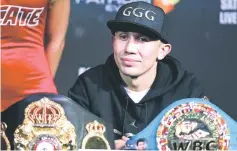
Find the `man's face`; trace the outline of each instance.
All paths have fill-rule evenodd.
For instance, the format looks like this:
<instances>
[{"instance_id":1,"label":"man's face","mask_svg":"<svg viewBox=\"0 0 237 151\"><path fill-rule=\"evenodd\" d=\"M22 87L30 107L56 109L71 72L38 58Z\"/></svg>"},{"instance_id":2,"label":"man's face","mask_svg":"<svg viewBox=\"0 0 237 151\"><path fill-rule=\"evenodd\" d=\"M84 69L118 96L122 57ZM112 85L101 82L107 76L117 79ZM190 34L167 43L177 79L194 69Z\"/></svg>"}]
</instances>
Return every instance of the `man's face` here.
<instances>
[{"instance_id":1,"label":"man's face","mask_svg":"<svg viewBox=\"0 0 237 151\"><path fill-rule=\"evenodd\" d=\"M143 74L153 67L157 62L156 60L162 48L162 42L159 40L154 41L148 37L143 35L139 33L131 32L125 32L117 31L119 32L115 32L115 34L113 38L113 45L114 55L115 61L120 71L121 72L125 75L130 76L139 76ZM156 70L155 67L154 70Z\"/></svg>"},{"instance_id":2,"label":"man's face","mask_svg":"<svg viewBox=\"0 0 237 151\"><path fill-rule=\"evenodd\" d=\"M145 142L139 142L137 146L137 149L140 150L145 150L146 149L146 145Z\"/></svg>"}]
</instances>

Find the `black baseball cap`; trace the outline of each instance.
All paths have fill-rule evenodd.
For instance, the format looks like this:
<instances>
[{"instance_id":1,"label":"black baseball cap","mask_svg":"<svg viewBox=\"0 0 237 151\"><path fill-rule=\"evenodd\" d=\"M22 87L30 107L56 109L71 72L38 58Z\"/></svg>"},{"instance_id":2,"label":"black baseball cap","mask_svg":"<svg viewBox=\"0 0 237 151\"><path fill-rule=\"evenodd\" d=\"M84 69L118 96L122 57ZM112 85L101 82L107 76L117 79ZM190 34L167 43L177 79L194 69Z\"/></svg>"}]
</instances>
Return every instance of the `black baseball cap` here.
<instances>
[{"instance_id":1,"label":"black baseball cap","mask_svg":"<svg viewBox=\"0 0 237 151\"><path fill-rule=\"evenodd\" d=\"M138 2L133 2L122 5L118 11L114 20L107 21L107 25L109 29L113 32L118 31L135 31L149 36L153 38L159 39L165 43L168 43L166 31L164 33L163 26L165 16L165 12L159 7L153 5L149 3L142 1L136 1Z\"/></svg>"}]
</instances>

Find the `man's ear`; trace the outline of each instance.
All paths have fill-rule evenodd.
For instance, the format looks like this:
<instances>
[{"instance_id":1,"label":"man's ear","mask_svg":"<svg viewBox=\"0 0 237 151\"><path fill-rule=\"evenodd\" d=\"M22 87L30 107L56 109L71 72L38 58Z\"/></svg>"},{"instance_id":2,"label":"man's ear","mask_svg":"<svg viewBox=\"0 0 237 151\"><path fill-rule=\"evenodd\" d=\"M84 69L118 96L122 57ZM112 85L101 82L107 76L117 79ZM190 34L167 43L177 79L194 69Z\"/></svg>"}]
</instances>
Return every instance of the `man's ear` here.
<instances>
[{"instance_id":1,"label":"man's ear","mask_svg":"<svg viewBox=\"0 0 237 151\"><path fill-rule=\"evenodd\" d=\"M171 52L172 47L171 44L164 44L162 43L160 47L157 59L160 60L161 60L167 55Z\"/></svg>"}]
</instances>

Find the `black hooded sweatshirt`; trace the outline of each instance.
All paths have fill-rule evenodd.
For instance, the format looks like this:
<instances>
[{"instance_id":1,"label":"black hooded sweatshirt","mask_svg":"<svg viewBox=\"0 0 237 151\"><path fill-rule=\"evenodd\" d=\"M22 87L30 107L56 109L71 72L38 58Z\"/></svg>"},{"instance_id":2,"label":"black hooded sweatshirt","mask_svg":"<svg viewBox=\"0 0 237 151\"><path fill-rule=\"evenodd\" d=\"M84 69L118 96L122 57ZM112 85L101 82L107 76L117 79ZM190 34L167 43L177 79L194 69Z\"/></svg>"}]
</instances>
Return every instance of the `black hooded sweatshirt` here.
<instances>
[{"instance_id":1,"label":"black hooded sweatshirt","mask_svg":"<svg viewBox=\"0 0 237 151\"><path fill-rule=\"evenodd\" d=\"M204 97L203 90L200 85L195 76L181 68L180 63L174 58L170 56L165 57L162 61L159 61L157 68L157 74L155 80L147 94L142 99L139 103L134 103L127 94L123 86L123 82L113 56L112 54L107 60L105 64L97 66L88 70L79 76L73 87L69 91L68 96L80 105L94 114L113 124L114 132L114 138L119 139L129 133L136 134L145 128L162 110L175 101L183 98L200 97Z\"/></svg>"}]
</instances>

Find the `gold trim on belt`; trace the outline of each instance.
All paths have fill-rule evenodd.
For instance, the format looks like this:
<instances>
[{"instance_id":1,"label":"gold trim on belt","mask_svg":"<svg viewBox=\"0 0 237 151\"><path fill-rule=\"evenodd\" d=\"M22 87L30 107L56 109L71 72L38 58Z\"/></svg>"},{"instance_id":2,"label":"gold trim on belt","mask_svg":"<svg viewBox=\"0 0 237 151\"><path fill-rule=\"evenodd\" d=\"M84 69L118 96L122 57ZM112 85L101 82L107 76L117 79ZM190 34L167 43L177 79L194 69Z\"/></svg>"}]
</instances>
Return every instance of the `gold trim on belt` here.
<instances>
[{"instance_id":1,"label":"gold trim on belt","mask_svg":"<svg viewBox=\"0 0 237 151\"><path fill-rule=\"evenodd\" d=\"M1 122L1 144L1 150L5 150L10 151L11 149L10 143L5 133L5 132L7 128L7 124L5 122ZM3 146L2 145L6 145L4 147L5 147L7 148L3 148ZM4 144L2 144L2 143L4 140Z\"/></svg>"},{"instance_id":2,"label":"gold trim on belt","mask_svg":"<svg viewBox=\"0 0 237 151\"><path fill-rule=\"evenodd\" d=\"M25 117L23 121L22 125L19 125L14 134L14 149L19 150L76 150L77 148L76 135L75 128L65 115L64 109L61 105L56 103L45 97L40 100L32 103L25 108Z\"/></svg>"},{"instance_id":3,"label":"gold trim on belt","mask_svg":"<svg viewBox=\"0 0 237 151\"><path fill-rule=\"evenodd\" d=\"M99 123L96 121L92 122L91 122L86 125L86 130L87 128L88 133L84 138L82 142L82 149L102 149L111 150L111 148L107 140L104 136L104 131L105 133L106 129L104 125Z\"/></svg>"}]
</instances>

